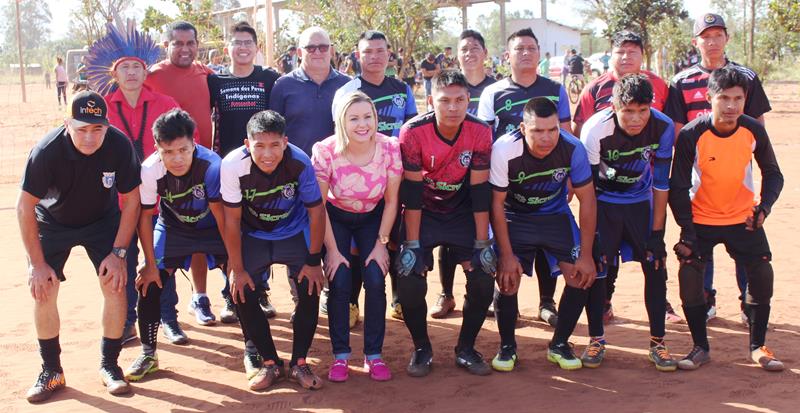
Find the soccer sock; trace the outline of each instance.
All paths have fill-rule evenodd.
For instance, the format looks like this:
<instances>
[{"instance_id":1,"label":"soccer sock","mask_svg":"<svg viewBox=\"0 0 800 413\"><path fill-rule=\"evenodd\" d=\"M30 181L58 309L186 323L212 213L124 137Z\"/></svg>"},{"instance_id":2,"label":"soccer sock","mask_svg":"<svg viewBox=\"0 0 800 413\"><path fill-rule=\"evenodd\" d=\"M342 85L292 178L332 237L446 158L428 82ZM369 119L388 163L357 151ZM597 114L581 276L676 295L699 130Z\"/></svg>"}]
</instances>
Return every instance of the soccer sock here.
<instances>
[{"instance_id":1,"label":"soccer sock","mask_svg":"<svg viewBox=\"0 0 800 413\"><path fill-rule=\"evenodd\" d=\"M143 353L150 356L155 354L157 343L157 335L160 324L160 299L162 290L154 283L149 284L145 295L139 297L137 308L139 316L138 320L138 324ZM162 280L166 278L162 277Z\"/></svg>"},{"instance_id":2,"label":"soccer sock","mask_svg":"<svg viewBox=\"0 0 800 413\"><path fill-rule=\"evenodd\" d=\"M118 357L120 353L122 345L121 337L119 338L113 339L106 337L102 337L101 346L101 366L106 367L114 367L118 366Z\"/></svg>"},{"instance_id":3,"label":"soccer sock","mask_svg":"<svg viewBox=\"0 0 800 413\"><path fill-rule=\"evenodd\" d=\"M298 359L305 358L312 343L318 322L319 301L319 297L315 292L310 295L307 294L309 286L309 280L305 278L302 282L297 284L298 289L302 292L299 296L299 301L296 310L295 317L293 323L293 333L292 354L290 366L296 365Z\"/></svg>"},{"instance_id":4,"label":"soccer sock","mask_svg":"<svg viewBox=\"0 0 800 413\"><path fill-rule=\"evenodd\" d=\"M606 281L607 279L606 285L607 283L606 292L606 301L610 303L612 299L613 295L615 291L615 285L618 275L619 270L619 266L609 265L607 268L607 274Z\"/></svg>"},{"instance_id":5,"label":"soccer sock","mask_svg":"<svg viewBox=\"0 0 800 413\"><path fill-rule=\"evenodd\" d=\"M771 307L769 304L761 304L757 305L751 304L746 304L745 308L747 312L749 320L750 342L750 350L752 351L759 348L765 344L765 340Z\"/></svg>"},{"instance_id":6,"label":"soccer sock","mask_svg":"<svg viewBox=\"0 0 800 413\"><path fill-rule=\"evenodd\" d=\"M663 337L665 334L666 293L666 268L661 266L657 271L653 262L644 262L642 266L645 278L645 289L644 294L646 310L648 314L651 336L658 337Z\"/></svg>"},{"instance_id":7,"label":"soccer sock","mask_svg":"<svg viewBox=\"0 0 800 413\"><path fill-rule=\"evenodd\" d=\"M689 307L683 305L683 308L687 323L690 329L694 345L701 346L704 350L709 351L709 343L707 337L706 321L707 313L705 304Z\"/></svg>"},{"instance_id":8,"label":"soccer sock","mask_svg":"<svg viewBox=\"0 0 800 413\"><path fill-rule=\"evenodd\" d=\"M60 356L61 350L59 340L59 336L49 339L39 339L40 354L43 361L43 368L47 370L51 370L59 372L64 372L60 363Z\"/></svg>"},{"instance_id":9,"label":"soccer sock","mask_svg":"<svg viewBox=\"0 0 800 413\"><path fill-rule=\"evenodd\" d=\"M537 253L534 260L534 265L539 291L539 307L550 306L555 307L554 295L556 290L557 278L552 276L549 263L542 249L540 249Z\"/></svg>"},{"instance_id":10,"label":"soccer sock","mask_svg":"<svg viewBox=\"0 0 800 413\"><path fill-rule=\"evenodd\" d=\"M439 268L440 280L442 287L442 291L446 297L453 298L453 291L455 272L457 264L454 259L453 255L450 253L450 249L446 246L441 246L439 249L438 262Z\"/></svg>"},{"instance_id":11,"label":"soccer sock","mask_svg":"<svg viewBox=\"0 0 800 413\"><path fill-rule=\"evenodd\" d=\"M606 278L601 278L595 280L589 291L589 295L586 306L586 312L589 331L589 335L592 337L600 337L604 336L603 314L605 310L606 294Z\"/></svg>"},{"instance_id":12,"label":"soccer sock","mask_svg":"<svg viewBox=\"0 0 800 413\"><path fill-rule=\"evenodd\" d=\"M495 315L497 322L499 333L501 337L501 346L510 345L516 347L515 334L515 330L518 313L518 294L508 295L501 295L499 291L495 291Z\"/></svg>"},{"instance_id":13,"label":"soccer sock","mask_svg":"<svg viewBox=\"0 0 800 413\"><path fill-rule=\"evenodd\" d=\"M589 291L568 286L565 286L559 303L558 312L558 320L551 343L551 345L556 345L566 343L573 332L582 311L587 301Z\"/></svg>"}]
</instances>

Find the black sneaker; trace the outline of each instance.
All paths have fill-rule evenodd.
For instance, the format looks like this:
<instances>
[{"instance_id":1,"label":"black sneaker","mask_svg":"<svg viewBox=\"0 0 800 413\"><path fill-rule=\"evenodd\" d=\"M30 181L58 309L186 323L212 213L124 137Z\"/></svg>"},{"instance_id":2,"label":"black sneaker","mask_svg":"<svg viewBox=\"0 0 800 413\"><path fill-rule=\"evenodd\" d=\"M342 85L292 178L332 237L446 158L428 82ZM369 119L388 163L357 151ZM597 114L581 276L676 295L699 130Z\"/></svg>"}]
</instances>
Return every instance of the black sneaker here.
<instances>
[{"instance_id":1,"label":"black sneaker","mask_svg":"<svg viewBox=\"0 0 800 413\"><path fill-rule=\"evenodd\" d=\"M275 309L269 300L269 295L267 291L264 291L262 295L259 296L258 301L261 308L264 314L268 318L274 318L277 314Z\"/></svg>"},{"instance_id":2,"label":"black sneaker","mask_svg":"<svg viewBox=\"0 0 800 413\"><path fill-rule=\"evenodd\" d=\"M257 374L259 370L264 364L262 357L257 353L253 353L245 352L243 361L245 369L247 379L250 380Z\"/></svg>"},{"instance_id":3,"label":"black sneaker","mask_svg":"<svg viewBox=\"0 0 800 413\"><path fill-rule=\"evenodd\" d=\"M566 370L574 370L579 369L583 366L581 360L577 358L571 344L565 343L560 343L555 345L551 344L548 347L547 356L547 360L555 364L559 365L560 368Z\"/></svg>"},{"instance_id":4,"label":"black sneaker","mask_svg":"<svg viewBox=\"0 0 800 413\"><path fill-rule=\"evenodd\" d=\"M414 352L407 368L408 375L414 377L422 377L426 376L430 373L432 366L432 349L417 348Z\"/></svg>"},{"instance_id":5,"label":"black sneaker","mask_svg":"<svg viewBox=\"0 0 800 413\"><path fill-rule=\"evenodd\" d=\"M129 393L131 390L131 386L125 378L122 369L118 366L101 366L100 371L100 376L103 383L106 387L109 394L118 395Z\"/></svg>"},{"instance_id":6,"label":"black sneaker","mask_svg":"<svg viewBox=\"0 0 800 413\"><path fill-rule=\"evenodd\" d=\"M552 327L556 327L558 319L557 311L554 304L546 304L539 307L539 311L538 315L539 319L547 323Z\"/></svg>"},{"instance_id":7,"label":"black sneaker","mask_svg":"<svg viewBox=\"0 0 800 413\"><path fill-rule=\"evenodd\" d=\"M171 344L178 345L184 345L188 344L188 338L181 328L177 320L173 320L166 322L162 322L162 326L164 331L163 333L165 337Z\"/></svg>"},{"instance_id":8,"label":"black sneaker","mask_svg":"<svg viewBox=\"0 0 800 413\"><path fill-rule=\"evenodd\" d=\"M35 403L44 401L48 399L57 391L65 388L66 385L64 373L43 368L33 386L28 391L26 395L27 402Z\"/></svg>"},{"instance_id":9,"label":"black sneaker","mask_svg":"<svg viewBox=\"0 0 800 413\"><path fill-rule=\"evenodd\" d=\"M491 374L491 367L483 358L482 354L478 352L473 348L467 348L459 350L457 347L455 350L456 355L455 362L457 366L464 368L470 373L475 375L484 376Z\"/></svg>"},{"instance_id":10,"label":"black sneaker","mask_svg":"<svg viewBox=\"0 0 800 413\"><path fill-rule=\"evenodd\" d=\"M222 295L225 303L225 307L221 310L220 315L220 321L225 324L237 323L239 320L236 312L236 308L230 295Z\"/></svg>"},{"instance_id":11,"label":"black sneaker","mask_svg":"<svg viewBox=\"0 0 800 413\"><path fill-rule=\"evenodd\" d=\"M513 370L517 362L516 346L510 345L503 345L493 359L491 363L493 369L502 372L509 372Z\"/></svg>"}]
</instances>

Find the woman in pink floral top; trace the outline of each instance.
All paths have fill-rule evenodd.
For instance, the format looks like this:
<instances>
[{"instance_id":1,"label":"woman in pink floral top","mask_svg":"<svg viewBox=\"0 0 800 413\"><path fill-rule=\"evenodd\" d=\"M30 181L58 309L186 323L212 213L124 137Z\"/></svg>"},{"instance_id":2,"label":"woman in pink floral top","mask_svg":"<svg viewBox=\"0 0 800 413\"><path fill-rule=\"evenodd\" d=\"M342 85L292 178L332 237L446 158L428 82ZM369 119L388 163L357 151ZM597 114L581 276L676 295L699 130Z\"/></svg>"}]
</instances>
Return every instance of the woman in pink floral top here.
<instances>
[{"instance_id":1,"label":"woman in pink floral top","mask_svg":"<svg viewBox=\"0 0 800 413\"><path fill-rule=\"evenodd\" d=\"M349 344L349 304L352 286L351 265L359 265L351 253L352 243L363 254L367 254L362 270L365 292L364 349L366 366L373 380L384 381L391 379L391 372L381 357L385 328L386 295L385 290L385 279L390 263L387 247L389 236L398 208L398 191L403 171L399 143L395 138L376 133L378 118L374 105L367 95L358 91L344 97L338 106L335 135L315 144L312 151L312 160L328 214L325 241L326 250L325 267L330 286L328 302L329 331L335 359L328 376L331 381L342 382L348 379L348 361L351 351Z\"/></svg>"}]
</instances>

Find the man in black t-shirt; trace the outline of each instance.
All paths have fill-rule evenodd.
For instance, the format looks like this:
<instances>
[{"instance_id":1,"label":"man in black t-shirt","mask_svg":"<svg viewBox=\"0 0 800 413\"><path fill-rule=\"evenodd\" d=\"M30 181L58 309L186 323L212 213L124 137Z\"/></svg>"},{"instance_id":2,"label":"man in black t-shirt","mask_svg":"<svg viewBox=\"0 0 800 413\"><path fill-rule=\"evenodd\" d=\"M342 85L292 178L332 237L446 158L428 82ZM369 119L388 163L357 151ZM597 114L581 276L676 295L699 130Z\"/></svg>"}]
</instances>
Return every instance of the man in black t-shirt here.
<instances>
[{"instance_id":1,"label":"man in black t-shirt","mask_svg":"<svg viewBox=\"0 0 800 413\"><path fill-rule=\"evenodd\" d=\"M431 95L432 84L431 79L441 71L441 67L434 57L433 53L428 53L425 59L420 63L420 67L424 81L426 97Z\"/></svg>"},{"instance_id":2,"label":"man in black t-shirt","mask_svg":"<svg viewBox=\"0 0 800 413\"><path fill-rule=\"evenodd\" d=\"M571 56L568 58L567 63L569 67L569 74L583 77L584 73L584 59L579 55L575 49L570 50Z\"/></svg>"},{"instance_id":3,"label":"man in black t-shirt","mask_svg":"<svg viewBox=\"0 0 800 413\"><path fill-rule=\"evenodd\" d=\"M272 88L279 75L271 69L253 65L257 52L257 36L255 30L245 22L239 22L231 28L232 37L226 49L231 61L230 69L224 74L209 75L208 80L213 125L212 148L221 158L242 145L247 136L246 125L250 118L256 113L267 109ZM224 323L237 322L230 297L228 279L221 294L226 302L226 307L221 313L221 318ZM267 317L274 317L276 313L266 294L258 298ZM192 271L204 271L205 267L199 266Z\"/></svg>"},{"instance_id":4,"label":"man in black t-shirt","mask_svg":"<svg viewBox=\"0 0 800 413\"><path fill-rule=\"evenodd\" d=\"M98 274L104 301L102 320L103 330L100 375L109 393L116 395L130 392L130 387L117 363L127 308L125 287L127 279L125 260L139 213L140 166L130 140L118 130L108 126L106 103L98 93L86 91L76 95L72 102L72 115L62 126L51 131L32 149L27 162L17 207L21 233L28 261L28 282L32 296L35 300L34 309L35 324L43 362L41 372L35 384L28 391L26 397L29 402L39 402L47 399L55 392L65 387L64 373L60 363L59 322L57 299L60 282L65 281L64 266L72 248L79 245L84 247Z\"/></svg>"}]
</instances>

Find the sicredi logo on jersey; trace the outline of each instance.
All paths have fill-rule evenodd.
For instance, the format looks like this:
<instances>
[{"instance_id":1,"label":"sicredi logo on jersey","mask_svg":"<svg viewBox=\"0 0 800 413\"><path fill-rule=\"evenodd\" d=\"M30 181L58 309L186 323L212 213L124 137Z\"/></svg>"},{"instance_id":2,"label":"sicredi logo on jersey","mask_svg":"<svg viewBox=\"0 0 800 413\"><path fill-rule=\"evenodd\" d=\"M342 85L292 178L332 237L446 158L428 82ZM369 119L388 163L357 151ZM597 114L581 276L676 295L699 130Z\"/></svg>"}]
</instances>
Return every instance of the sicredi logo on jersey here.
<instances>
[{"instance_id":1,"label":"sicredi logo on jersey","mask_svg":"<svg viewBox=\"0 0 800 413\"><path fill-rule=\"evenodd\" d=\"M103 97L96 93L91 91L84 91L74 96L72 102L71 115L74 120L88 124L99 124L108 125L107 112L107 106Z\"/></svg>"}]
</instances>

